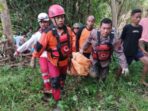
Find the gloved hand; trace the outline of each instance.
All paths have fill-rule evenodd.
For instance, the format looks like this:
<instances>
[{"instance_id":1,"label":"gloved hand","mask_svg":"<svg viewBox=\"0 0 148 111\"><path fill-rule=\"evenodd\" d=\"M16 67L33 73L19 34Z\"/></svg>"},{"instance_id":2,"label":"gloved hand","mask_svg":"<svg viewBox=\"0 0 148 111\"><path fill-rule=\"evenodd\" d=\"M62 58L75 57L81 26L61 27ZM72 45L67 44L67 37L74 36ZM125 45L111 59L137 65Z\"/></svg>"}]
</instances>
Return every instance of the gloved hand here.
<instances>
[{"instance_id":1,"label":"gloved hand","mask_svg":"<svg viewBox=\"0 0 148 111\"><path fill-rule=\"evenodd\" d=\"M19 56L20 53L18 51L14 51L16 52L12 55L15 57Z\"/></svg>"},{"instance_id":2,"label":"gloved hand","mask_svg":"<svg viewBox=\"0 0 148 111\"><path fill-rule=\"evenodd\" d=\"M122 74L126 76L130 75L129 74L129 69L127 68L123 68L122 70Z\"/></svg>"},{"instance_id":3,"label":"gloved hand","mask_svg":"<svg viewBox=\"0 0 148 111\"><path fill-rule=\"evenodd\" d=\"M81 49L78 51L82 54L83 54L83 50Z\"/></svg>"}]
</instances>

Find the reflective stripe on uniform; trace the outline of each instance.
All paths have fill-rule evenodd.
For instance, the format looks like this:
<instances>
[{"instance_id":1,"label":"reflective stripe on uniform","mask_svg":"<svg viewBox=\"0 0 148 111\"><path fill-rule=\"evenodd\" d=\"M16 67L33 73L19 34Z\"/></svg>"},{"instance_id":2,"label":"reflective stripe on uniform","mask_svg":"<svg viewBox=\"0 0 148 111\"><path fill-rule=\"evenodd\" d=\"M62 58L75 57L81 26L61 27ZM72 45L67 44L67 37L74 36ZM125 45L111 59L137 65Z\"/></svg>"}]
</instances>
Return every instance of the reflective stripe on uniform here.
<instances>
[{"instance_id":1,"label":"reflective stripe on uniform","mask_svg":"<svg viewBox=\"0 0 148 111\"><path fill-rule=\"evenodd\" d=\"M45 82L43 83L48 83L49 81L49 79L47 79L43 81Z\"/></svg>"},{"instance_id":2,"label":"reflective stripe on uniform","mask_svg":"<svg viewBox=\"0 0 148 111\"><path fill-rule=\"evenodd\" d=\"M42 76L48 76L48 73L42 73Z\"/></svg>"}]
</instances>

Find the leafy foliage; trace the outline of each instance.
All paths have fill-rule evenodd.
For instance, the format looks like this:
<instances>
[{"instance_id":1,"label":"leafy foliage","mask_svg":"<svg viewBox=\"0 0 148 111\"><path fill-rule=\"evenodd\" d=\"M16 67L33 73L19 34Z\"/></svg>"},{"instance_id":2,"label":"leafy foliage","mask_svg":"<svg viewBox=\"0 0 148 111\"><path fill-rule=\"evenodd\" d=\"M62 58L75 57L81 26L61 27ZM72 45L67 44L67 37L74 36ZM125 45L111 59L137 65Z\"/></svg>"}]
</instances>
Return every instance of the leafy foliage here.
<instances>
[{"instance_id":1,"label":"leafy foliage","mask_svg":"<svg viewBox=\"0 0 148 111\"><path fill-rule=\"evenodd\" d=\"M65 8L67 20L67 24L69 24L71 25L76 22L80 22L84 24L85 24L85 20L88 15L91 14L95 15L97 19L97 23L103 17L110 15L106 10L108 10L108 5L105 4L104 0L93 0L95 1L88 0L84 2L84 0L72 0L74 1L66 0L28 0L20 0L22 1L14 0L8 0L8 4L11 16L11 18L13 26L13 30L14 30L17 32L22 32L28 30L28 27L31 26L36 27L37 29L38 25L36 18L37 20L37 15L41 12L47 12L50 5L54 3L56 3L60 4ZM93 8L96 7L98 8Z\"/></svg>"},{"instance_id":2,"label":"leafy foliage","mask_svg":"<svg viewBox=\"0 0 148 111\"><path fill-rule=\"evenodd\" d=\"M38 25L37 20L37 15L41 12L47 12L50 5L56 3L60 4L65 8L67 20L67 24L69 24L71 25L76 22L80 22L84 24L85 24L85 20L88 15L94 15L96 18L96 24L98 24L101 19L105 17L111 17L111 13L110 4L109 0L108 1L104 0L81 0L39 0L20 0L22 1L14 0L9 0L7 1L9 8L13 27L13 31L16 32L22 32L28 30L28 27L32 26L33 28L34 26L34 30L37 29ZM142 6L146 7L147 1L145 0L125 0L122 8L121 12L125 13L130 9L140 7L138 6L142 7L141 4L141 3L145 4ZM3 8L0 4L0 10L4 9ZM123 0L118 0L121 1ZM121 16L120 14L119 16Z\"/></svg>"},{"instance_id":3,"label":"leafy foliage","mask_svg":"<svg viewBox=\"0 0 148 111\"><path fill-rule=\"evenodd\" d=\"M50 2L47 0L21 0L22 1L14 0L8 0L9 12L10 10L11 18L14 30L18 31L22 31L22 32L27 30L28 28L28 27L32 26L34 27L38 27L37 20L36 21L38 13L43 12L47 12L48 7L50 6L51 2Z\"/></svg>"}]
</instances>

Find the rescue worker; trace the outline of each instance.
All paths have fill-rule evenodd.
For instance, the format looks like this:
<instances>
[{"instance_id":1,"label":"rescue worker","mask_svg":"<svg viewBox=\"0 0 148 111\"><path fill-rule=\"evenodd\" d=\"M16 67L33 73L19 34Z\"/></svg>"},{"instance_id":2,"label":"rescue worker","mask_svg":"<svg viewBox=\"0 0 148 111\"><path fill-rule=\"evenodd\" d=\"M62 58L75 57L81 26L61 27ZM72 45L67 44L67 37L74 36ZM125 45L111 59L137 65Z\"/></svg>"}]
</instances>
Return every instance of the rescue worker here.
<instances>
[{"instance_id":1,"label":"rescue worker","mask_svg":"<svg viewBox=\"0 0 148 111\"><path fill-rule=\"evenodd\" d=\"M93 15L89 15L91 16L88 16L86 22L86 26L85 26L78 30L80 31L77 32L76 39L76 50L78 53L79 49L81 49L84 43L88 38L90 34L90 33L92 30L94 26L95 21L95 17ZM83 55L88 58L90 57L91 49L91 47L88 48L88 49L83 52Z\"/></svg>"},{"instance_id":2,"label":"rescue worker","mask_svg":"<svg viewBox=\"0 0 148 111\"><path fill-rule=\"evenodd\" d=\"M81 26L80 23L74 23L73 26L73 31L76 35L79 30Z\"/></svg>"},{"instance_id":3,"label":"rescue worker","mask_svg":"<svg viewBox=\"0 0 148 111\"><path fill-rule=\"evenodd\" d=\"M15 51L14 56L18 56L18 55L26 50L31 49L37 42L41 37L41 35L45 29L47 29L49 26L49 18L47 14L45 13L40 13L37 18L39 25L39 30L38 28L37 32L34 33L31 38L27 41ZM48 67L47 52L45 51L40 55L39 62L40 66L40 70L42 74L42 77L44 85L44 94L47 95L49 93L51 93L51 86L49 80L49 71ZM34 58L32 58L32 61L34 61Z\"/></svg>"},{"instance_id":4,"label":"rescue worker","mask_svg":"<svg viewBox=\"0 0 148 111\"><path fill-rule=\"evenodd\" d=\"M90 34L90 35L86 41L85 42L83 46L80 50L80 53L82 53L90 46L92 46L91 58L92 62L92 66L90 70L90 75L94 77L96 77L100 80L106 81L104 80L106 79L108 72L109 74L109 65L111 61L111 57L114 50L116 54L119 59L120 66L122 67L122 73L127 73L128 71L128 67L126 61L126 59L123 52L121 45L120 46L112 33L111 34L112 28L112 22L110 19L106 18L105 18L101 21L100 26L100 31L97 29L93 29Z\"/></svg>"},{"instance_id":5,"label":"rescue worker","mask_svg":"<svg viewBox=\"0 0 148 111\"><path fill-rule=\"evenodd\" d=\"M74 40L75 36L72 30L64 24L65 20L65 12L63 7L57 4L53 4L55 5L50 6L48 12L49 17L51 20L53 24L53 26L51 30L46 30L42 35L41 39L37 42L34 54L33 53L34 57L40 57L40 56L45 49L47 51L48 61L48 65L50 78L52 94L55 101L59 101L61 98L61 90L63 90L64 85L66 77L66 73L68 65L68 61L71 55L71 52L74 51L75 43L74 45Z\"/></svg>"}]
</instances>

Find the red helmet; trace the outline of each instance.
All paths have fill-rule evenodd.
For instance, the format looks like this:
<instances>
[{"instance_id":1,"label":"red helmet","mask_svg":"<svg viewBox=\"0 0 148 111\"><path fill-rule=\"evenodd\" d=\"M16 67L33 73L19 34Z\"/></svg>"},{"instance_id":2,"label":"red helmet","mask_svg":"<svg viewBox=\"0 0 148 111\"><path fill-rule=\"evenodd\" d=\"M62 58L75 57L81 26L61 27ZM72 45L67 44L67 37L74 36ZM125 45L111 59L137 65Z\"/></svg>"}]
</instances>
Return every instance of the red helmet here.
<instances>
[{"instance_id":1,"label":"red helmet","mask_svg":"<svg viewBox=\"0 0 148 111\"><path fill-rule=\"evenodd\" d=\"M61 15L65 14L64 8L61 6L57 4L53 4L55 5L50 6L48 12L49 17L51 18Z\"/></svg>"}]
</instances>

